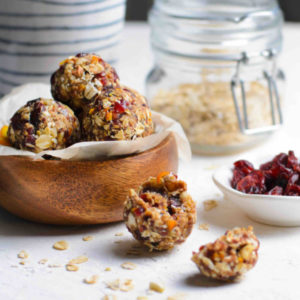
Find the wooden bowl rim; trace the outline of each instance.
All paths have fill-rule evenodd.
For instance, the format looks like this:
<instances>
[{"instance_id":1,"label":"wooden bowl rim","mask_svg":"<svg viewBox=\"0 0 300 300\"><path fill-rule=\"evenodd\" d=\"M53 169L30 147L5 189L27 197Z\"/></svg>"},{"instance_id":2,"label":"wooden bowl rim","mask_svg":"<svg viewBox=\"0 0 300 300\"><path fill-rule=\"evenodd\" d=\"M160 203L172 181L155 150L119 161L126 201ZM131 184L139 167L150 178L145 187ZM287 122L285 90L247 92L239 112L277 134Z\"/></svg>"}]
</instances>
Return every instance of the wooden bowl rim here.
<instances>
[{"instance_id":1,"label":"wooden bowl rim","mask_svg":"<svg viewBox=\"0 0 300 300\"><path fill-rule=\"evenodd\" d=\"M133 157L135 158L140 156L147 155L148 153L156 151L159 148L163 147L168 143L169 143L171 139L175 139L174 135L173 133L169 133L159 144L154 147L147 150L139 153L135 153L127 155L121 156L117 156L107 157L106 159L100 160L70 160L60 159L56 160L34 159L30 156L16 155L10 155L4 156L6 155L0 155L0 159L7 158L16 160L25 161L31 160L33 162L47 163L51 164L51 163L55 164L60 163L64 164L71 163L75 164L78 163L82 163L105 162L125 160L132 159Z\"/></svg>"}]
</instances>

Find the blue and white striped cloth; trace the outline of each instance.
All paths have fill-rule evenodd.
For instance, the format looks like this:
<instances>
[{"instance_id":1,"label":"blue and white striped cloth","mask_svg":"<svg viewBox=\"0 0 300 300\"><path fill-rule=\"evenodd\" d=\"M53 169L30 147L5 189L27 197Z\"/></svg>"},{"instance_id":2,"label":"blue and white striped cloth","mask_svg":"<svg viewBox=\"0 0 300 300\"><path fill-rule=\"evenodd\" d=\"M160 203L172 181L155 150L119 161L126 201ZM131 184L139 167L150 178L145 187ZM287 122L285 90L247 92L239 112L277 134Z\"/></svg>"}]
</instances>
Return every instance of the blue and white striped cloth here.
<instances>
[{"instance_id":1,"label":"blue and white striped cloth","mask_svg":"<svg viewBox=\"0 0 300 300\"><path fill-rule=\"evenodd\" d=\"M91 52L100 54L106 60L112 63L116 61L117 57L116 47L120 40L120 36L124 23L126 0L0 0L0 95L9 92L12 87L29 82L49 82L51 73L57 68L60 61L69 56L82 52Z\"/></svg>"}]
</instances>

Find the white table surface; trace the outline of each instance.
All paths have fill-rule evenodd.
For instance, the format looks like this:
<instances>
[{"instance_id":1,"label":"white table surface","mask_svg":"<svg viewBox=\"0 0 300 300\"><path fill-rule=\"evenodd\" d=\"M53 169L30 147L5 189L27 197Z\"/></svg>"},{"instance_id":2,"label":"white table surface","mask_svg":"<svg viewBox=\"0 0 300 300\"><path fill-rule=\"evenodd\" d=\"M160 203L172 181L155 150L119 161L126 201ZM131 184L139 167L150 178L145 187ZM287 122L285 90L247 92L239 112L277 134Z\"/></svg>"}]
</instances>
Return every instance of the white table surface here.
<instances>
[{"instance_id":1,"label":"white table surface","mask_svg":"<svg viewBox=\"0 0 300 300\"><path fill-rule=\"evenodd\" d=\"M194 156L190 163L180 164L179 177L188 182L188 188L198 207L197 224L207 223L211 226L208 231L199 230L196 225L191 235L185 243L169 252L150 254L144 251L140 256L130 257L125 253L137 244L127 231L123 223L102 226L80 227L58 227L35 224L19 219L0 209L0 300L7 300L55 300L93 300L100 299L106 294L115 294L120 299L134 300L139 296L146 295L150 281L164 282L166 289L163 294L155 293L148 295L149 299L164 299L176 293L185 293L185 299L246 299L277 300L300 299L300 228L285 228L266 226L252 221L228 201L224 201L211 179L212 169L223 164L229 164L238 158L246 158L264 153L272 154L293 148L300 157L299 115L300 111L300 25L288 24L284 28L284 52L281 63L287 75L286 114L284 129L265 144L246 153L224 157L204 157ZM201 244L214 240L226 230L235 226L246 226L252 224L261 242L260 257L257 266L247 274L242 282L234 284L223 284L210 281L202 277L190 259L192 250L197 250ZM143 92L144 79L152 64L149 43L149 28L144 24L126 24L119 71L123 82ZM79 272L67 272L64 267L52 268L37 263L41 258L48 258L48 263L65 265L70 259L83 254L89 256L89 262L80 265ZM112 281L118 279L134 279L135 289L130 292L114 292L106 288L104 281ZM204 212L202 202L208 199L219 199L219 206L208 212ZM57 240L67 240L71 247L66 251L58 251L51 248ZM27 264L19 265L17 254L24 249L30 254ZM83 279L94 274L99 274L99 283L92 285L83 284ZM126 260L137 264L136 270L124 270L120 266ZM82 236L93 235L95 240L83 242ZM125 236L115 237L117 232L123 232ZM105 267L111 267L112 271L104 272Z\"/></svg>"}]
</instances>

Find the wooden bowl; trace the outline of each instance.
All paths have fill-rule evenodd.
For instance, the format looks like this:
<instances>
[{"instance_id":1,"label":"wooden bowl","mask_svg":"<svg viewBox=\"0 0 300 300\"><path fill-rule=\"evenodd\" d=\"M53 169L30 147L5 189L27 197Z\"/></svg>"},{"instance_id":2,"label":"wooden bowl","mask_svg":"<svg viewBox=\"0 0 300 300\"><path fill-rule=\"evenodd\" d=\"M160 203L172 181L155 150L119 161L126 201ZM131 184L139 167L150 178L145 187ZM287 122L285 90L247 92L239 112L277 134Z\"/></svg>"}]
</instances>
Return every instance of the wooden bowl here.
<instances>
[{"instance_id":1,"label":"wooden bowl","mask_svg":"<svg viewBox=\"0 0 300 300\"><path fill-rule=\"evenodd\" d=\"M95 224L119 221L123 219L123 204L130 188L136 188L150 176L157 176L160 172L167 171L177 172L178 164L178 155L174 136L171 134L154 148L139 154L119 158L115 158L104 161L77 161L33 160L27 157L17 156L0 156L0 205L10 212L25 219L41 223L70 225L81 224Z\"/></svg>"}]
</instances>

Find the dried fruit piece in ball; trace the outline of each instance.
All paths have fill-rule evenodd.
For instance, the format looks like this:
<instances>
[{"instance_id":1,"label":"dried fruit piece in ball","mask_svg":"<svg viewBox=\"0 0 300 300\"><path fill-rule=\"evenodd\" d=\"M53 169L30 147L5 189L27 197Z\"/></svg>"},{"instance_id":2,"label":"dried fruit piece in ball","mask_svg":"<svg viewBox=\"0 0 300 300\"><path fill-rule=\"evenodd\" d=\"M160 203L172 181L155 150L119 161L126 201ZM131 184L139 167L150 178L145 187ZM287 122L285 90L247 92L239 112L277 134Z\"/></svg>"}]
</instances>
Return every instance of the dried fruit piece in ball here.
<instances>
[{"instance_id":1,"label":"dried fruit piece in ball","mask_svg":"<svg viewBox=\"0 0 300 300\"><path fill-rule=\"evenodd\" d=\"M95 54L89 54L81 53L70 57L61 62L59 69L51 76L51 89L52 95L55 99L68 105L75 110L81 109L83 105L90 102L93 97L102 91L103 87L114 87L119 86L119 78L114 68L106 62L99 56Z\"/></svg>"},{"instance_id":2,"label":"dried fruit piece in ball","mask_svg":"<svg viewBox=\"0 0 300 300\"><path fill-rule=\"evenodd\" d=\"M151 117L151 112L146 100L142 95L135 91L126 87L121 87L119 88L108 88L104 90L84 112L82 120L82 125L83 139L90 141L115 140L132 140L139 137L144 137L153 133L154 129L153 123Z\"/></svg>"},{"instance_id":3,"label":"dried fruit piece in ball","mask_svg":"<svg viewBox=\"0 0 300 300\"><path fill-rule=\"evenodd\" d=\"M150 177L145 183L141 185L137 191L131 189L129 196L125 202L124 215L125 222L128 229L138 241L147 246L151 250L167 250L173 248L175 244L179 244L185 241L191 232L196 220L196 210L195 203L187 192L187 186L185 182L177 179L177 176L169 172L165 172L156 177Z\"/></svg>"},{"instance_id":4,"label":"dried fruit piece in ball","mask_svg":"<svg viewBox=\"0 0 300 300\"><path fill-rule=\"evenodd\" d=\"M30 101L16 112L11 119L8 131L8 137L10 142L15 148L32 151L37 153L46 150L51 150L62 149L80 141L80 125L77 118L69 107L51 99L40 98Z\"/></svg>"},{"instance_id":5,"label":"dried fruit piece in ball","mask_svg":"<svg viewBox=\"0 0 300 300\"><path fill-rule=\"evenodd\" d=\"M226 281L232 281L238 279L246 272L254 267L258 259L259 242L253 232L253 228L249 225L248 229L244 228L236 228L229 230L222 236L212 243L209 243L200 247L199 252L193 252L192 261L194 261L203 275L216 279Z\"/></svg>"}]
</instances>

